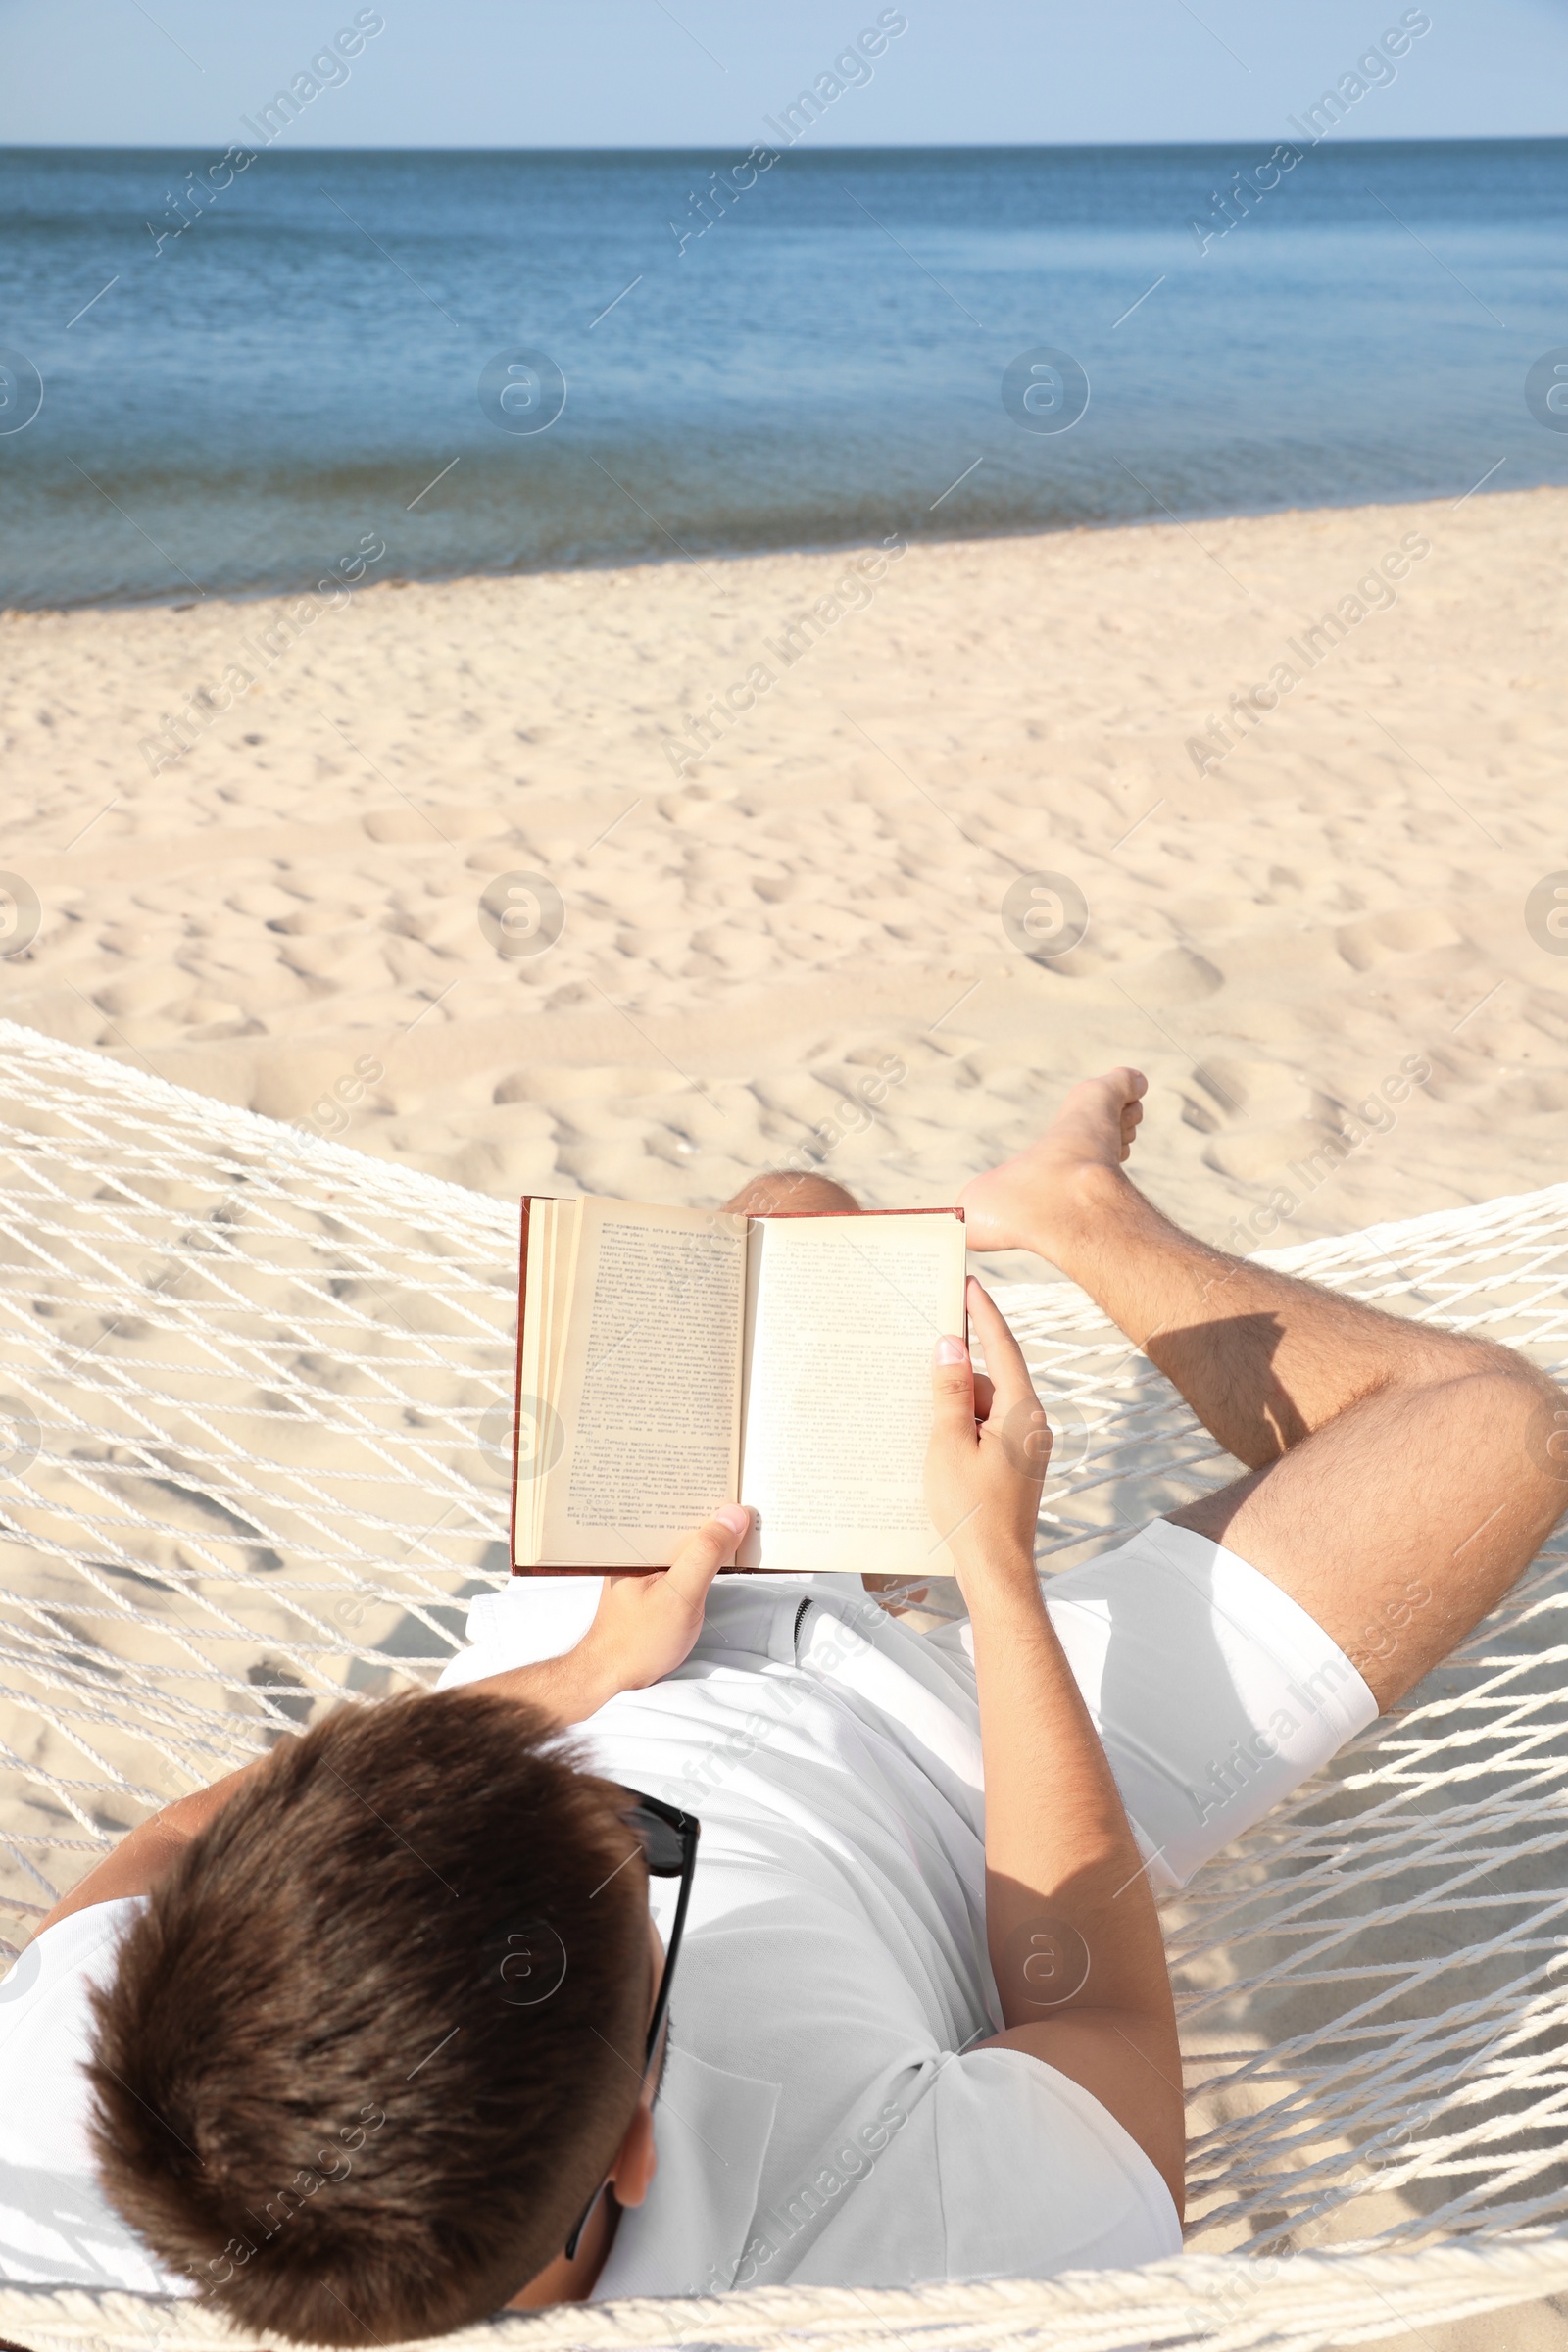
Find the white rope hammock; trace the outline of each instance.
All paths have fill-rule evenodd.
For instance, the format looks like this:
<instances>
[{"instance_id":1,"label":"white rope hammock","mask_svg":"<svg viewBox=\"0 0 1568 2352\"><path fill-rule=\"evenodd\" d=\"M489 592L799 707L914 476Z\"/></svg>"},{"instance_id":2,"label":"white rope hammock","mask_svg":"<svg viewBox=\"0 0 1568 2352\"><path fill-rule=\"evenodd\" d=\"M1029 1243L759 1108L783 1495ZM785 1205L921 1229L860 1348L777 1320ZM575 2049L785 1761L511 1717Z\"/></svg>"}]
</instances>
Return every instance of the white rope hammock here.
<instances>
[{"instance_id":1,"label":"white rope hammock","mask_svg":"<svg viewBox=\"0 0 1568 2352\"><path fill-rule=\"evenodd\" d=\"M504 1581L516 1218L511 1206L229 1107L0 1021L0 1946L14 1953L58 1895L146 1812L235 1765L341 1698L430 1682L460 1642L467 1598ZM782 2289L704 2300L578 2307L467 2332L453 2343L651 2346L974 2346L1107 2352L1134 2344L1330 2348L1568 2289L1568 1557L1555 1540L1504 1606L1400 1707L1165 1907L1192 2095L1190 2254L1145 2270L904 2291ZM1042 1524L1043 1550L1060 1567L1235 1473L1170 1388L1071 1285L1003 1289L1060 1437ZM1506 1339L1550 1368L1568 1357L1568 1185L1266 1256L1398 1312ZM115 2352L236 2343L205 2306L73 2289L0 2288L0 2333L32 2348L90 2340Z\"/></svg>"}]
</instances>

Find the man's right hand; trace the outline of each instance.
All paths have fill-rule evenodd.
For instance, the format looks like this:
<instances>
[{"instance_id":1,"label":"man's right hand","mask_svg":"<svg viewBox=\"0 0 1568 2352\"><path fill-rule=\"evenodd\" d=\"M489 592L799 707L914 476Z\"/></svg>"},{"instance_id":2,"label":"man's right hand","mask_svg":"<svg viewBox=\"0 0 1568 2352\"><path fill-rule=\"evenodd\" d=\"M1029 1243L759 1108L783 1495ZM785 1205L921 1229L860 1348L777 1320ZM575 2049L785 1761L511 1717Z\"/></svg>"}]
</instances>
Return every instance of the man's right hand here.
<instances>
[{"instance_id":1,"label":"man's right hand","mask_svg":"<svg viewBox=\"0 0 1568 2352\"><path fill-rule=\"evenodd\" d=\"M968 1312L983 1342L990 1375L975 1376L965 1341L955 1335L938 1341L933 1365L933 1415L925 1468L925 1498L939 1538L945 1542L969 1611L997 1585L1034 1579L1034 1541L1041 1490L1051 1451L1051 1433L1017 1342L990 1296L971 1278L967 1287Z\"/></svg>"},{"instance_id":2,"label":"man's right hand","mask_svg":"<svg viewBox=\"0 0 1568 2352\"><path fill-rule=\"evenodd\" d=\"M725 1504L679 1545L668 1568L645 1575L605 1574L594 1620L575 1646L560 1655L480 1678L465 1688L504 1695L546 1710L564 1726L582 1723L622 1692L645 1688L675 1672L689 1654L701 1631L708 1592L720 1568L730 1562L752 1520L748 1507Z\"/></svg>"},{"instance_id":3,"label":"man's right hand","mask_svg":"<svg viewBox=\"0 0 1568 2352\"><path fill-rule=\"evenodd\" d=\"M726 1503L679 1545L668 1568L652 1575L606 1574L596 1615L572 1657L582 1665L590 1688L602 1692L598 1704L625 1690L646 1688L674 1672L686 1659L702 1629L707 1594L720 1568L732 1561L738 1544L749 1529L751 1515L748 1507Z\"/></svg>"}]
</instances>

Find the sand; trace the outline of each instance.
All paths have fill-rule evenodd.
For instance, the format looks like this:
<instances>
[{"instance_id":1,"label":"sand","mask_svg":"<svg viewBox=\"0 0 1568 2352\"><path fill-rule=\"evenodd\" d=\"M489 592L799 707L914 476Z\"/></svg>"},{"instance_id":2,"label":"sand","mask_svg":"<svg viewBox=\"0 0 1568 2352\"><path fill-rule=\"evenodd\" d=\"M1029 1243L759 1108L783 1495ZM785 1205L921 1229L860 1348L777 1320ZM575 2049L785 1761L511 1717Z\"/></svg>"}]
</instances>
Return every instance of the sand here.
<instances>
[{"instance_id":1,"label":"sand","mask_svg":"<svg viewBox=\"0 0 1568 2352\"><path fill-rule=\"evenodd\" d=\"M1568 491L1068 535L437 585L368 583L340 609L289 614L289 601L3 617L7 887L36 938L0 962L0 1012L187 1085L510 1199L524 1188L715 1201L763 1164L820 1163L875 1205L934 1203L1036 1131L1073 1077L1129 1057L1153 1081L1137 1172L1154 1199L1212 1240L1273 1246L1554 1181L1556 1115L1568 1102L1568 960L1530 895L1567 860L1558 773L1568 684L1546 662ZM513 874L539 875L553 945L517 956L480 904ZM1568 2321L1541 2306L1428 2342L1562 2343ZM702 757L691 721L730 688L730 715ZM1048 925L1081 897L1087 926L1074 946ZM1236 717L1231 699L1259 685L1274 708ZM1038 872L1066 877L1054 899L1027 899ZM1021 896L1044 939L1006 919Z\"/></svg>"},{"instance_id":2,"label":"sand","mask_svg":"<svg viewBox=\"0 0 1568 2352\"><path fill-rule=\"evenodd\" d=\"M665 1200L719 1200L756 1168L808 1155L878 1205L935 1202L1037 1130L1070 1079L1125 1056L1153 1082L1139 1169L1154 1198L1211 1239L1275 1245L1542 1184L1560 1174L1553 1132L1568 1096L1568 953L1525 916L1528 893L1562 861L1559 772L1568 686L1547 652L1568 492L1546 489L1433 503L1054 535L442 584L366 582L336 610L270 601L4 616L5 863L38 894L37 938L0 965L0 1010L38 1029L498 1195L577 1189ZM560 895L564 929L542 953L499 954L480 894L514 872L542 874ZM1088 930L1065 954L1059 901L1028 899L1034 872L1063 875L1084 901ZM1274 708L1231 718L1231 748L1209 722L1256 685ZM706 756L690 720L732 690ZM1036 907L1035 936L1004 922L1007 890Z\"/></svg>"}]
</instances>

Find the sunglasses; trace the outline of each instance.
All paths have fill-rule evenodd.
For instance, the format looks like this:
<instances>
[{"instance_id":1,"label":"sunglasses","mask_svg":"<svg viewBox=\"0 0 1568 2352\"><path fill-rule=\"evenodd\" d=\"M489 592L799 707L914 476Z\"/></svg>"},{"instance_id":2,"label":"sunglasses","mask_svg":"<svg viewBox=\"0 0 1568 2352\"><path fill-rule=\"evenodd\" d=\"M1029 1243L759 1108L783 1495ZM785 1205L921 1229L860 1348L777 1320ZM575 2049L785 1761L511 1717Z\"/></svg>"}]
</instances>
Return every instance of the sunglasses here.
<instances>
[{"instance_id":1,"label":"sunglasses","mask_svg":"<svg viewBox=\"0 0 1568 2352\"><path fill-rule=\"evenodd\" d=\"M691 1894L700 1832L698 1818L661 1800L628 1788L622 1792L631 1800L618 1816L640 1840L649 1877L680 1880L674 1918L666 1943L664 1960L645 2043L644 2080L655 2059L667 2015L671 1987ZM582 2234L607 2185L601 2182L565 2243L565 2258L574 2258Z\"/></svg>"}]
</instances>

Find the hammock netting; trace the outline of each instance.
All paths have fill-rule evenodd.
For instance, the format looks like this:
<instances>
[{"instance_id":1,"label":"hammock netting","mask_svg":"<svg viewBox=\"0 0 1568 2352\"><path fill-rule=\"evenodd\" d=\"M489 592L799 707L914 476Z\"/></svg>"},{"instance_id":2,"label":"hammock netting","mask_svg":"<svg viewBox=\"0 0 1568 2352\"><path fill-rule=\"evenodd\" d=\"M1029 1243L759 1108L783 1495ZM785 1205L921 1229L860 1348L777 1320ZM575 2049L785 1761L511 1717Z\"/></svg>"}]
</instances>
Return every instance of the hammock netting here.
<instances>
[{"instance_id":1,"label":"hammock netting","mask_svg":"<svg viewBox=\"0 0 1568 2352\"><path fill-rule=\"evenodd\" d=\"M0 1944L15 1953L55 1899L134 1822L342 1702L429 1682L461 1642L468 1599L505 1581L517 1220L514 1207L0 1023ZM450 2339L545 2345L1047 2345L1064 2352L1141 2345L1326 2347L1384 2336L1568 2288L1568 2066L1563 2059L1568 1891L1568 1560L1555 1538L1503 1606L1400 1706L1163 1907L1192 2097L1189 2254L1146 2270L907 2290L780 2288L706 2300L576 2307ZM1070 1565L1237 1473L1170 1387L1074 1287L1061 1283L1001 1290L1059 1436L1040 1527L1043 1568ZM1568 1185L1264 1256L1397 1313L1505 1340L1550 1370L1568 1356ZM0 2336L122 2348L236 2342L205 2306L77 2289L0 2288Z\"/></svg>"}]
</instances>

